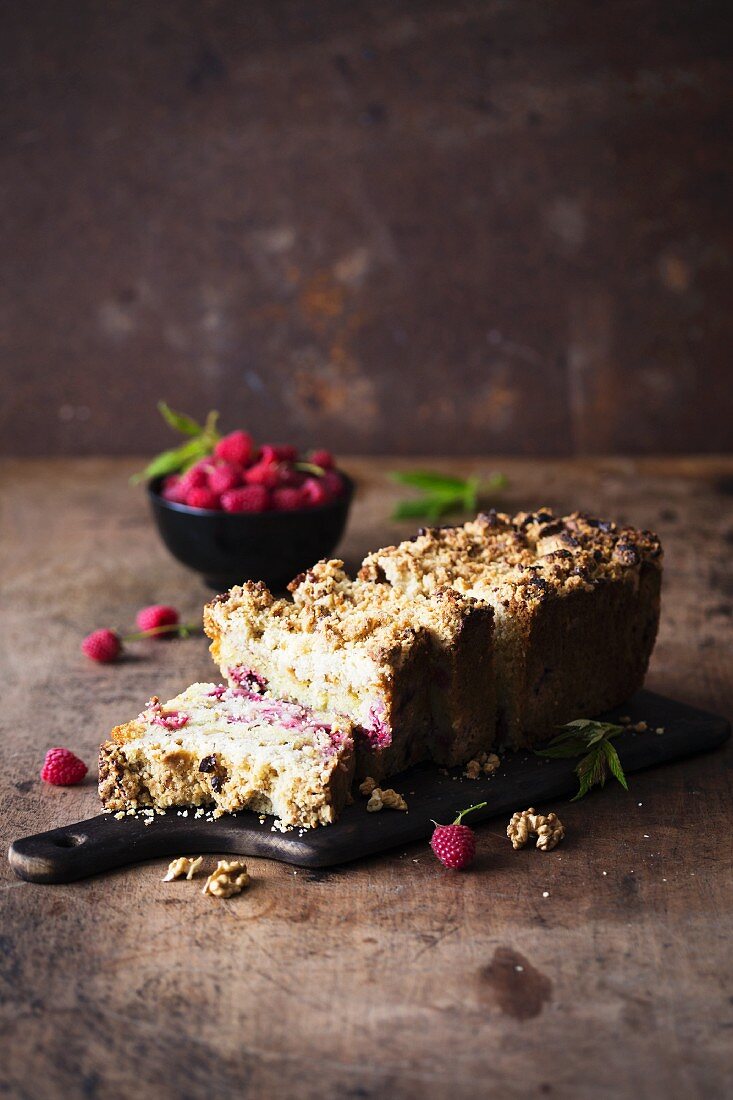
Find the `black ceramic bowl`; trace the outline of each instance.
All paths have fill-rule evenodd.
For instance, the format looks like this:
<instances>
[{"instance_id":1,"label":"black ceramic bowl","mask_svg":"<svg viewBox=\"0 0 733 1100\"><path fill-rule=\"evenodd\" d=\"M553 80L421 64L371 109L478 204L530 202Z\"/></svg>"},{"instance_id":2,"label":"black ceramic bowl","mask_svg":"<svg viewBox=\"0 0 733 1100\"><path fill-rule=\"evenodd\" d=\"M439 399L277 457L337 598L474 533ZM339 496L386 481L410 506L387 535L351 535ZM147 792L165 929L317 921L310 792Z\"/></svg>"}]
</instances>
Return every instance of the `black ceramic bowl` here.
<instances>
[{"instance_id":1,"label":"black ceramic bowl","mask_svg":"<svg viewBox=\"0 0 733 1100\"><path fill-rule=\"evenodd\" d=\"M161 536L170 553L186 566L202 574L207 584L220 592L246 580L263 580L272 590L282 589L299 573L307 569L320 559L331 555L342 537L354 491L353 481L340 471L345 490L338 500L324 505L290 511L276 511L257 513L229 513L199 509L167 501L159 495L162 479L153 479L147 486L152 511Z\"/></svg>"}]
</instances>

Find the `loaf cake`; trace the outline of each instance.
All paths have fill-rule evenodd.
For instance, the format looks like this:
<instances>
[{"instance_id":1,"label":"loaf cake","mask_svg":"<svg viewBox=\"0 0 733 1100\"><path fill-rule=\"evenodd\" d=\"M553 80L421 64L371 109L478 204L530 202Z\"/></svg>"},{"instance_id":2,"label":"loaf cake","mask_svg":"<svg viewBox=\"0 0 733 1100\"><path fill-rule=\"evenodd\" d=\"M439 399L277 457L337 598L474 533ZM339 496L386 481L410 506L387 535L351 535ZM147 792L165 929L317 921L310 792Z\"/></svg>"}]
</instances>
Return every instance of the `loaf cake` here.
<instances>
[{"instance_id":1,"label":"loaf cake","mask_svg":"<svg viewBox=\"0 0 733 1100\"><path fill-rule=\"evenodd\" d=\"M310 827L334 821L348 797L354 766L353 741L350 721L343 719L330 720L298 704L274 699L246 686L228 687L222 684L197 683L164 705L153 697L138 718L115 729L100 750L99 793L104 806L116 812L152 807L215 807L219 811L234 812L245 809L277 816L284 825Z\"/></svg>"},{"instance_id":2,"label":"loaf cake","mask_svg":"<svg viewBox=\"0 0 733 1100\"><path fill-rule=\"evenodd\" d=\"M494 664L497 692L497 740L516 748L533 745L545 738L560 724L580 716L591 717L624 701L642 685L658 627L662 554L657 536L578 513L558 518L548 509L511 516L491 511L461 526L422 530L414 539L371 553L364 561L359 578L382 588L386 582L408 598L428 594L448 586L491 607L494 613Z\"/></svg>"},{"instance_id":3,"label":"loaf cake","mask_svg":"<svg viewBox=\"0 0 733 1100\"><path fill-rule=\"evenodd\" d=\"M449 767L462 762L493 742L495 706L493 678L491 674L493 622L492 609L447 587L435 586L427 596L419 592L406 596L394 585L350 580L340 560L321 562L290 584L291 599L275 598L263 584L249 582L214 599L204 610L204 627L212 641L211 654L230 684L263 690L334 715L347 715L356 726L357 774L380 778L421 760L432 759Z\"/></svg>"}]
</instances>

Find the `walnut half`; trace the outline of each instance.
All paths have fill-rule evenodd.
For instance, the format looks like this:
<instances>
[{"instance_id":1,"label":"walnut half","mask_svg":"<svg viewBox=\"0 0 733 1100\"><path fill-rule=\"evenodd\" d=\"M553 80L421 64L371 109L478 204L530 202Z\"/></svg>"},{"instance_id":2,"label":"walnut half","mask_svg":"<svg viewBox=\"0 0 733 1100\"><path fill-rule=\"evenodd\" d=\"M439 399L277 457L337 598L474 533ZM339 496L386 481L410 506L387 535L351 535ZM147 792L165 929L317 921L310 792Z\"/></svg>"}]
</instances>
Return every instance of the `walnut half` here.
<instances>
[{"instance_id":1,"label":"walnut half","mask_svg":"<svg viewBox=\"0 0 733 1100\"><path fill-rule=\"evenodd\" d=\"M185 879L190 881L195 875L203 863L203 856L194 858L182 857L175 859L170 863L165 876L162 881L166 882L185 877Z\"/></svg>"},{"instance_id":2,"label":"walnut half","mask_svg":"<svg viewBox=\"0 0 733 1100\"><path fill-rule=\"evenodd\" d=\"M228 898L240 893L250 883L250 878L247 872L246 865L239 860L232 861L218 861L216 870L208 878L203 888L202 893L221 898Z\"/></svg>"},{"instance_id":3,"label":"walnut half","mask_svg":"<svg viewBox=\"0 0 733 1100\"><path fill-rule=\"evenodd\" d=\"M554 812L547 815L536 814L535 808L531 807L525 811L517 812L513 815L507 828L507 835L516 851L526 845L531 834L537 836L536 848L545 851L551 851L564 837L566 831Z\"/></svg>"}]
</instances>

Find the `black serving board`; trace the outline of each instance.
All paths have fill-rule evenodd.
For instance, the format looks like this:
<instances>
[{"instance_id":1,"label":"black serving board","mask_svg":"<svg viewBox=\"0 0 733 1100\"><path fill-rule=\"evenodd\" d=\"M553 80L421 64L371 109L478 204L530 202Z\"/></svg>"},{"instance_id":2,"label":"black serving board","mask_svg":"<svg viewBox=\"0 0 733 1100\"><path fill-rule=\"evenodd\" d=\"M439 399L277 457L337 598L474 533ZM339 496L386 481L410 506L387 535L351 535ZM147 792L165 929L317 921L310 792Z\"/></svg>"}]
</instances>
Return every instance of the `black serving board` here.
<instances>
[{"instance_id":1,"label":"black serving board","mask_svg":"<svg viewBox=\"0 0 733 1100\"><path fill-rule=\"evenodd\" d=\"M389 781L405 797L409 807L408 813L385 810L378 813L366 813L366 800L358 796L334 825L305 831L301 837L297 829L284 834L272 829L272 817L261 823L255 814L228 815L215 820L179 816L175 809L154 818L150 826L138 817L119 820L106 813L75 824L17 840L9 849L9 861L17 876L36 883L64 883L151 858L206 853L227 853L271 858L310 869L341 864L418 840L432 833L432 819L448 824L462 808L485 800L488 807L471 815L471 824L573 794L578 790L573 761L539 757L530 752L506 754L492 778L462 779L459 771L447 774L434 765L420 765ZM726 719L642 690L627 704L606 716L612 720L628 714L634 722L647 721L650 732L621 734L615 741L626 774L717 748L730 737L730 725ZM652 732L657 726L666 730L662 736Z\"/></svg>"}]
</instances>

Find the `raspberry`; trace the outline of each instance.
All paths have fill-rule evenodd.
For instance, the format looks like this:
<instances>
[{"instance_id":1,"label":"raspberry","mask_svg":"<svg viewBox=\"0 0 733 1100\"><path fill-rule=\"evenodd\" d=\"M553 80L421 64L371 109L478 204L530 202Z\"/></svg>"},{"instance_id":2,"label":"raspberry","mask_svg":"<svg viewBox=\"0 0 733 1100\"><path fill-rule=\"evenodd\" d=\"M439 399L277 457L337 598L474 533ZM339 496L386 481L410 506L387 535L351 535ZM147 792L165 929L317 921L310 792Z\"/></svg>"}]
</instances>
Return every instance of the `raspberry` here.
<instances>
[{"instance_id":1,"label":"raspberry","mask_svg":"<svg viewBox=\"0 0 733 1100\"><path fill-rule=\"evenodd\" d=\"M182 479L177 475L171 475L164 479L161 492L161 496L168 501L176 503L185 503L185 492L181 485Z\"/></svg>"},{"instance_id":2,"label":"raspberry","mask_svg":"<svg viewBox=\"0 0 733 1100\"><path fill-rule=\"evenodd\" d=\"M306 505L311 506L318 506L328 503L331 499L331 495L324 484L323 479L311 478L307 478L302 489L302 494Z\"/></svg>"},{"instance_id":3,"label":"raspberry","mask_svg":"<svg viewBox=\"0 0 733 1100\"><path fill-rule=\"evenodd\" d=\"M272 495L272 502L275 510L284 511L288 511L298 509L307 505L303 495L302 490L296 487L287 487L274 488Z\"/></svg>"},{"instance_id":4,"label":"raspberry","mask_svg":"<svg viewBox=\"0 0 733 1100\"><path fill-rule=\"evenodd\" d=\"M208 488L194 488L189 491L186 496L185 502L188 506L200 509L211 510L219 510L220 504L220 499L219 494Z\"/></svg>"},{"instance_id":5,"label":"raspberry","mask_svg":"<svg viewBox=\"0 0 733 1100\"><path fill-rule=\"evenodd\" d=\"M209 470L201 463L197 463L181 476L179 486L184 498L188 496L189 492L194 489L206 488L208 486Z\"/></svg>"},{"instance_id":6,"label":"raspberry","mask_svg":"<svg viewBox=\"0 0 733 1100\"><path fill-rule=\"evenodd\" d=\"M171 606L163 605L151 605L140 610L136 617L136 623L140 631L156 630L162 627L178 625L180 617L178 611ZM152 636L159 639L174 637L176 631L161 631L161 632Z\"/></svg>"},{"instance_id":7,"label":"raspberry","mask_svg":"<svg viewBox=\"0 0 733 1100\"><path fill-rule=\"evenodd\" d=\"M460 823L464 815L486 806L485 802L468 808L460 812L452 825L436 825L430 843L432 850L443 865L453 869L462 869L468 866L474 859L476 850L476 842L475 835L471 828Z\"/></svg>"},{"instance_id":8,"label":"raspberry","mask_svg":"<svg viewBox=\"0 0 733 1100\"><path fill-rule=\"evenodd\" d=\"M155 716L152 720L152 724L160 726L170 731L174 731L182 729L189 722L189 715L183 712L176 711L172 711L165 714L161 713Z\"/></svg>"},{"instance_id":9,"label":"raspberry","mask_svg":"<svg viewBox=\"0 0 733 1100\"><path fill-rule=\"evenodd\" d=\"M221 494L230 490L240 485L242 481L242 468L231 463L225 463L212 470L209 476L209 488L216 493Z\"/></svg>"},{"instance_id":10,"label":"raspberry","mask_svg":"<svg viewBox=\"0 0 733 1100\"><path fill-rule=\"evenodd\" d=\"M51 784L64 786L75 785L83 781L88 769L84 762L69 750L65 748L57 747L48 750L40 773L42 780Z\"/></svg>"},{"instance_id":11,"label":"raspberry","mask_svg":"<svg viewBox=\"0 0 733 1100\"><path fill-rule=\"evenodd\" d=\"M230 433L219 440L214 449L214 456L218 459L241 466L247 466L254 458L253 440L249 433L240 430Z\"/></svg>"},{"instance_id":12,"label":"raspberry","mask_svg":"<svg viewBox=\"0 0 733 1100\"><path fill-rule=\"evenodd\" d=\"M311 463L320 467L325 470L331 469L334 464L334 460L332 454L328 451L324 449L320 449L312 452L310 456L310 461Z\"/></svg>"},{"instance_id":13,"label":"raspberry","mask_svg":"<svg viewBox=\"0 0 733 1100\"><path fill-rule=\"evenodd\" d=\"M289 445L272 445L264 444L261 449L260 461L266 464L272 464L282 462L294 462L297 458L297 449Z\"/></svg>"},{"instance_id":14,"label":"raspberry","mask_svg":"<svg viewBox=\"0 0 733 1100\"><path fill-rule=\"evenodd\" d=\"M282 463L274 467L278 473L277 487L290 487L299 488L305 483L305 475L300 471L296 470L292 464L286 463Z\"/></svg>"},{"instance_id":15,"label":"raspberry","mask_svg":"<svg viewBox=\"0 0 733 1100\"><path fill-rule=\"evenodd\" d=\"M274 488L279 482L279 468L277 464L261 461L246 470L244 475L245 481L248 485L259 485L269 488Z\"/></svg>"},{"instance_id":16,"label":"raspberry","mask_svg":"<svg viewBox=\"0 0 733 1100\"><path fill-rule=\"evenodd\" d=\"M89 658L104 663L114 662L121 652L122 646L120 636L110 629L98 629L85 637L82 643L82 650Z\"/></svg>"},{"instance_id":17,"label":"raspberry","mask_svg":"<svg viewBox=\"0 0 733 1100\"><path fill-rule=\"evenodd\" d=\"M344 482L340 474L332 470L326 470L321 480L323 485L328 491L331 498L337 498L342 495L344 488Z\"/></svg>"},{"instance_id":18,"label":"raspberry","mask_svg":"<svg viewBox=\"0 0 733 1100\"><path fill-rule=\"evenodd\" d=\"M269 496L266 487L256 484L251 484L243 487L230 490L222 495L221 502L224 511L231 513L251 513L264 511L268 508Z\"/></svg>"}]
</instances>

